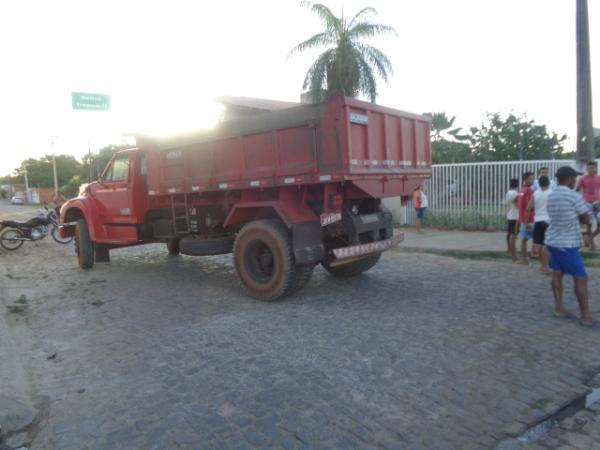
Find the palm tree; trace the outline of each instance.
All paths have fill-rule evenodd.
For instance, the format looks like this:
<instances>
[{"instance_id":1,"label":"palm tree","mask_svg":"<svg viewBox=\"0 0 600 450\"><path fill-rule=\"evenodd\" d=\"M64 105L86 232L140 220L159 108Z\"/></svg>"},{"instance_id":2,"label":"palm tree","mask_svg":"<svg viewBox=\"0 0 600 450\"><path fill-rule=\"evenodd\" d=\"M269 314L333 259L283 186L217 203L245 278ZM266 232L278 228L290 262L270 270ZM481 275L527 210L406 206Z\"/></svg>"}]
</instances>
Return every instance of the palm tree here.
<instances>
[{"instance_id":1,"label":"palm tree","mask_svg":"<svg viewBox=\"0 0 600 450\"><path fill-rule=\"evenodd\" d=\"M445 112L431 113L432 120L431 129L433 142L437 142L445 138L446 134L459 141L467 139L465 135L461 135L462 127L453 128L456 116L448 117Z\"/></svg>"},{"instance_id":2,"label":"palm tree","mask_svg":"<svg viewBox=\"0 0 600 450\"><path fill-rule=\"evenodd\" d=\"M372 6L364 8L348 21L342 16L337 18L329 8L321 4L313 4L309 2L302 2L325 23L325 31L316 34L293 48L287 57L310 49L327 48L318 57L307 72L302 89L308 89L312 102L322 102L328 94L338 91L343 91L345 95L353 97L363 94L369 98L374 103L377 95L376 74L387 83L388 75L393 73L392 66L385 54L376 48L361 42L363 39L384 34L397 34L393 27L371 23L370 18L378 13Z\"/></svg>"}]
</instances>

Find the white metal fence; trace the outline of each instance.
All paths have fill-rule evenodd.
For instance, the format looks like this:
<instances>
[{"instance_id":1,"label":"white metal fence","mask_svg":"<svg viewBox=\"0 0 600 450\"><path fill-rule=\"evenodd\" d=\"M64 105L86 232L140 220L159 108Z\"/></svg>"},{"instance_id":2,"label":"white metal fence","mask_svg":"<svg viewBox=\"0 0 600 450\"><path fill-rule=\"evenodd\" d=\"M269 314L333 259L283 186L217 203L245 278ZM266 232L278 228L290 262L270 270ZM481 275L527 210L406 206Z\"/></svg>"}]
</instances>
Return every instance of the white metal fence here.
<instances>
[{"instance_id":1,"label":"white metal fence","mask_svg":"<svg viewBox=\"0 0 600 450\"><path fill-rule=\"evenodd\" d=\"M429 200L429 207L426 220L433 225L456 227L464 226L497 227L504 225L506 209L504 199L511 178L521 179L523 173L532 171L537 178L537 170L547 166L551 178L559 167L566 165L575 166L575 160L537 160L533 161L520 161L434 165L431 179L424 184L424 190ZM399 198L385 200L386 205L392 210L396 222L403 225L413 225L415 221L415 211L411 201L406 208L401 208Z\"/></svg>"}]
</instances>

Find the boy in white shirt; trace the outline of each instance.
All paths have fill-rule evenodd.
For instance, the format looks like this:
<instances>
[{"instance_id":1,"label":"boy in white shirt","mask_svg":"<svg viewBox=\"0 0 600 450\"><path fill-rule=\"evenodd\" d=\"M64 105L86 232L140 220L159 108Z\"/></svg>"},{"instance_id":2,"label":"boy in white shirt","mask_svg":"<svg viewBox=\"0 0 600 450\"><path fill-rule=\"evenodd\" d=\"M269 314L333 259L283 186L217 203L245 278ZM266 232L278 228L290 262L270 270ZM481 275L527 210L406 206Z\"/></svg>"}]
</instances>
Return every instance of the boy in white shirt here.
<instances>
[{"instance_id":1,"label":"boy in white shirt","mask_svg":"<svg viewBox=\"0 0 600 450\"><path fill-rule=\"evenodd\" d=\"M519 229L518 218L519 220L519 214L517 205L517 201L519 194L519 179L510 179L509 190L506 194L505 199L505 203L508 207L506 218L507 218L507 233L506 235L507 251L511 256L513 263L517 263L516 248L516 240Z\"/></svg>"},{"instance_id":2,"label":"boy in white shirt","mask_svg":"<svg viewBox=\"0 0 600 450\"><path fill-rule=\"evenodd\" d=\"M547 208L548 197L550 193L550 179L546 176L539 177L539 188L534 194L527 208L528 211L534 210L534 221L533 238L534 252L540 255L540 260L541 264L540 271L550 276L551 272L548 267L549 261L549 255L547 250L544 246L545 240L545 234L549 224L549 218Z\"/></svg>"}]
</instances>

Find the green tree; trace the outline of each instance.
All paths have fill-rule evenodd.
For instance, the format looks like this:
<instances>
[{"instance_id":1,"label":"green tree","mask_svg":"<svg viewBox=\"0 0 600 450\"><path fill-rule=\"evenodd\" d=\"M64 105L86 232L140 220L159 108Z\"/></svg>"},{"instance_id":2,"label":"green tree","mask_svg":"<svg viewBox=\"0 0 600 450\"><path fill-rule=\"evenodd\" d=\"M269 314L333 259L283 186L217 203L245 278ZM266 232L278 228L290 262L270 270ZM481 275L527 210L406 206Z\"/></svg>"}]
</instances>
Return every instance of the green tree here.
<instances>
[{"instance_id":1,"label":"green tree","mask_svg":"<svg viewBox=\"0 0 600 450\"><path fill-rule=\"evenodd\" d=\"M333 92L341 91L353 98L363 93L371 102L375 102L377 95L376 75L387 82L389 74L393 72L392 66L386 55L378 49L361 41L382 34L397 34L393 27L370 22L371 17L378 14L372 6L364 8L348 21L344 16L336 17L329 8L321 4L303 2L310 10L322 20L325 26L325 31L316 34L299 44L290 51L288 57L312 49L327 48L318 57L307 72L302 89L307 89L312 102L320 102Z\"/></svg>"},{"instance_id":2,"label":"green tree","mask_svg":"<svg viewBox=\"0 0 600 450\"><path fill-rule=\"evenodd\" d=\"M445 112L439 112L437 113L429 114L432 119L431 129L432 131L432 140L435 142L444 139L451 140L449 139L464 140L468 137L461 134L462 128L459 127L453 128L456 116L448 117Z\"/></svg>"},{"instance_id":3,"label":"green tree","mask_svg":"<svg viewBox=\"0 0 600 450\"><path fill-rule=\"evenodd\" d=\"M525 116L518 117L511 113L505 119L498 113L487 115L487 122L478 127L471 127L469 141L473 151L474 161L500 161L546 159L560 159L563 151L563 144L567 136L549 132L545 125L538 125L532 120L527 120Z\"/></svg>"},{"instance_id":4,"label":"green tree","mask_svg":"<svg viewBox=\"0 0 600 450\"><path fill-rule=\"evenodd\" d=\"M463 142L458 142L445 139L441 139L438 141L432 141L432 160L433 164L445 164L458 163L473 162L473 157L471 147L467 144Z\"/></svg>"},{"instance_id":5,"label":"green tree","mask_svg":"<svg viewBox=\"0 0 600 450\"><path fill-rule=\"evenodd\" d=\"M100 149L97 153L89 154L85 155L82 159L83 163L83 169L80 175L82 180L88 180L90 177L90 164L91 166L91 176L92 180L98 179L115 153L121 150L132 147L129 145L110 145Z\"/></svg>"},{"instance_id":6,"label":"green tree","mask_svg":"<svg viewBox=\"0 0 600 450\"><path fill-rule=\"evenodd\" d=\"M77 196L79 192L79 187L82 183L82 179L79 175L75 175L63 186L62 191L63 195L67 198L72 198Z\"/></svg>"},{"instance_id":7,"label":"green tree","mask_svg":"<svg viewBox=\"0 0 600 450\"><path fill-rule=\"evenodd\" d=\"M432 149L432 159L434 164L438 164L459 163L472 161L471 147L462 141L468 139L468 136L464 135L460 127L454 127L455 116L449 117L443 112L428 114L432 119L431 129Z\"/></svg>"},{"instance_id":8,"label":"green tree","mask_svg":"<svg viewBox=\"0 0 600 450\"><path fill-rule=\"evenodd\" d=\"M15 170L15 176L14 181L18 183L24 183L24 172L27 170L29 186L42 188L54 186L52 155L46 155L38 159L30 158L22 162L20 167ZM72 177L80 173L82 165L72 155L55 155L57 174L58 185L61 186L68 182Z\"/></svg>"}]
</instances>

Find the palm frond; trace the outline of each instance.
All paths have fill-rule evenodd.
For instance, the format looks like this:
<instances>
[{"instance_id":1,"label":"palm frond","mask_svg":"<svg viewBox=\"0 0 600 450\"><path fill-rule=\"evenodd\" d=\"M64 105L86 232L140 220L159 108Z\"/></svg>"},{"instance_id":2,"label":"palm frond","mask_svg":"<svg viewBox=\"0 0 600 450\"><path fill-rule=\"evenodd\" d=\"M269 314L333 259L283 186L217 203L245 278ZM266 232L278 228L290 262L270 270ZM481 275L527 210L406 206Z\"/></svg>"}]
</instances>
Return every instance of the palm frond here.
<instances>
[{"instance_id":1,"label":"palm frond","mask_svg":"<svg viewBox=\"0 0 600 450\"><path fill-rule=\"evenodd\" d=\"M343 30L342 21L334 15L332 11L326 6L322 4L318 3L313 3L309 1L305 1L301 3L310 8L310 11L318 16L326 23L327 29L332 31L337 34L341 34Z\"/></svg>"},{"instance_id":2,"label":"palm frond","mask_svg":"<svg viewBox=\"0 0 600 450\"><path fill-rule=\"evenodd\" d=\"M386 82L388 81L388 75L393 75L393 68L391 63L385 54L378 49L369 45L357 44L355 43L354 45L366 61L377 70L378 75Z\"/></svg>"},{"instance_id":3,"label":"palm frond","mask_svg":"<svg viewBox=\"0 0 600 450\"><path fill-rule=\"evenodd\" d=\"M390 34L398 37L398 34L394 28L390 26L379 24L374 24L366 22L358 23L348 30L348 35L353 39L363 38L367 38L379 35Z\"/></svg>"},{"instance_id":4,"label":"palm frond","mask_svg":"<svg viewBox=\"0 0 600 450\"><path fill-rule=\"evenodd\" d=\"M329 49L320 55L307 72L303 85L303 89L308 89L312 101L317 102L323 101L323 87L327 80L327 75L331 62L335 55L335 49Z\"/></svg>"},{"instance_id":5,"label":"palm frond","mask_svg":"<svg viewBox=\"0 0 600 450\"><path fill-rule=\"evenodd\" d=\"M377 92L376 81L373 72L370 66L359 51L355 51L356 59L360 70L359 89L360 93L366 94L371 102L374 104L377 96Z\"/></svg>"},{"instance_id":6,"label":"palm frond","mask_svg":"<svg viewBox=\"0 0 600 450\"><path fill-rule=\"evenodd\" d=\"M326 32L322 32L314 35L291 49L286 58L286 60L298 53L311 49L335 43L335 39L330 33Z\"/></svg>"},{"instance_id":7,"label":"palm frond","mask_svg":"<svg viewBox=\"0 0 600 450\"><path fill-rule=\"evenodd\" d=\"M368 19L368 17L372 15L375 16L378 14L375 8L371 7L365 7L360 11L356 14L354 16L350 21L347 28L351 29L355 23L361 20Z\"/></svg>"}]
</instances>

